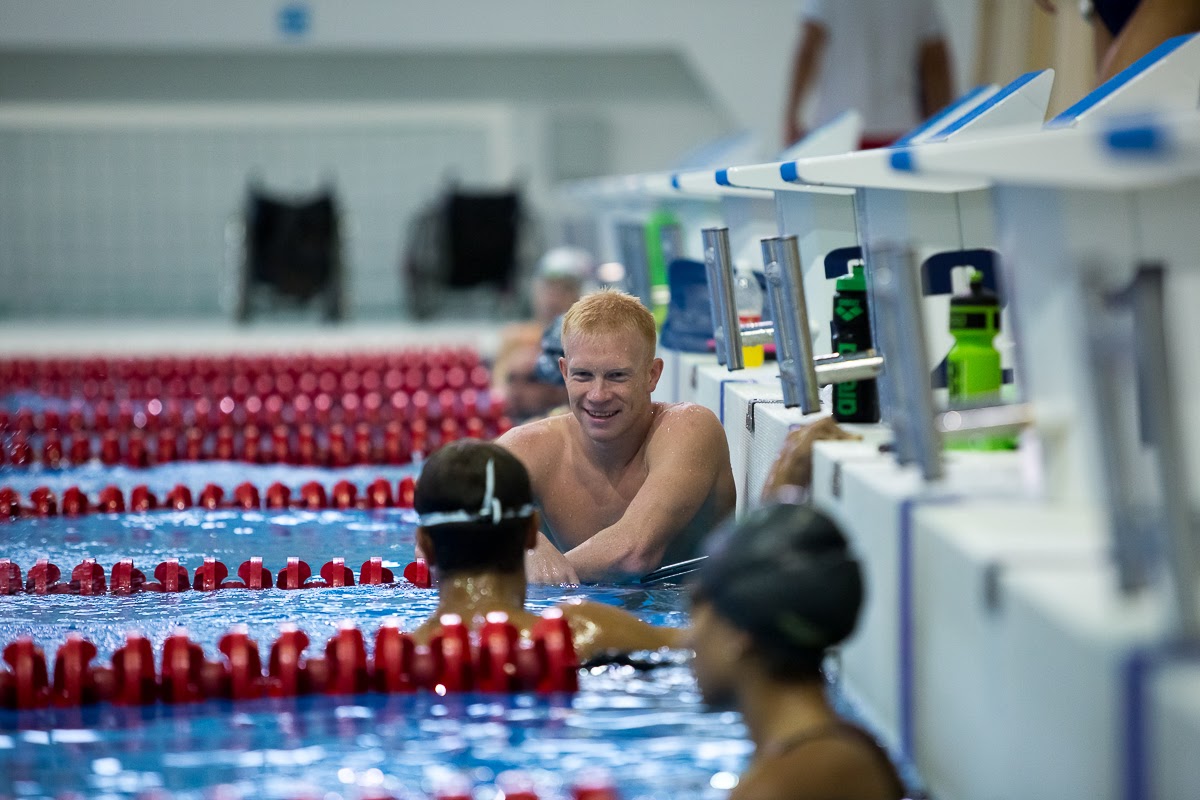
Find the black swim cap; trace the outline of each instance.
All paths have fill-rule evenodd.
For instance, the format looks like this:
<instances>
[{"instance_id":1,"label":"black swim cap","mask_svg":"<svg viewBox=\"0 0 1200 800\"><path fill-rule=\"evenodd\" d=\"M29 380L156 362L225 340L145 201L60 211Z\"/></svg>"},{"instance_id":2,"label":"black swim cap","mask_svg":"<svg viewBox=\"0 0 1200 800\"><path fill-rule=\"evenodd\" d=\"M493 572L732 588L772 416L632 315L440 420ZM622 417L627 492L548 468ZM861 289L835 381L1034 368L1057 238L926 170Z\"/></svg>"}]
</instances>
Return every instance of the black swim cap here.
<instances>
[{"instance_id":1,"label":"black swim cap","mask_svg":"<svg viewBox=\"0 0 1200 800\"><path fill-rule=\"evenodd\" d=\"M772 503L750 512L740 520L717 529L707 542L708 557L695 584L695 596L712 604L717 613L752 636L755 646L778 672L818 670L824 650L845 640L854 631L863 599L863 583L859 563L849 551L846 539L831 518L807 505Z\"/></svg>"},{"instance_id":2,"label":"black swim cap","mask_svg":"<svg viewBox=\"0 0 1200 800\"><path fill-rule=\"evenodd\" d=\"M513 571L523 564L525 542L534 508L530 479L524 465L507 450L494 443L465 439L443 446L425 461L415 492L414 507L419 516L419 524L431 538L437 567L443 573L472 570Z\"/></svg>"}]
</instances>

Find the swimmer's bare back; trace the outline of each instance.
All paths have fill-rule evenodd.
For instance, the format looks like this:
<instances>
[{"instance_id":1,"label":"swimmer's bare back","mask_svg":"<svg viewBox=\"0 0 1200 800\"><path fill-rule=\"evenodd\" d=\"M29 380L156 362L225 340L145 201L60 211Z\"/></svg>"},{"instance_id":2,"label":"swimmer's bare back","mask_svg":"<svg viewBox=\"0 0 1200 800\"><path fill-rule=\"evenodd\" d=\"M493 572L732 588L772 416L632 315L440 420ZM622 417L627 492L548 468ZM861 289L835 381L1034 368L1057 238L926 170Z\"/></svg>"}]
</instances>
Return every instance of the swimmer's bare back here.
<instances>
[{"instance_id":1,"label":"swimmer's bare back","mask_svg":"<svg viewBox=\"0 0 1200 800\"><path fill-rule=\"evenodd\" d=\"M840 720L779 742L777 746L756 754L754 761L729 796L729 800L901 800L907 794L885 751L864 731L852 724Z\"/></svg>"},{"instance_id":2,"label":"swimmer's bare back","mask_svg":"<svg viewBox=\"0 0 1200 800\"><path fill-rule=\"evenodd\" d=\"M723 427L712 412L700 405L652 403L649 430L630 457L617 463L603 461L603 453L586 437L574 415L552 417L512 429L497 441L520 459L530 473L534 497L553 536L581 581L624 580L640 576L660 566L676 542L695 540L732 512L737 497Z\"/></svg>"}]
</instances>

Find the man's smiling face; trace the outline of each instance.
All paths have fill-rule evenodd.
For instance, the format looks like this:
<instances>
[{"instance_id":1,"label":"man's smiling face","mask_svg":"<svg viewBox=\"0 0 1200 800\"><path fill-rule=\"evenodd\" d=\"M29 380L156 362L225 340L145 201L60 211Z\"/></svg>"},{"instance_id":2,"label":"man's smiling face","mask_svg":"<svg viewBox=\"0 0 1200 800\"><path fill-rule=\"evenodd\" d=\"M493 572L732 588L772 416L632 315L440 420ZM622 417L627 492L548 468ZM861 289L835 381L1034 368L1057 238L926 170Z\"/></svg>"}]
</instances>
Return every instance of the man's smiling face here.
<instances>
[{"instance_id":1,"label":"man's smiling face","mask_svg":"<svg viewBox=\"0 0 1200 800\"><path fill-rule=\"evenodd\" d=\"M633 331L620 330L601 334L573 334L564 341L565 357L559 360L567 388L571 410L586 435L595 442L613 442L635 429L647 418L651 404L650 396L658 381L662 368L662 359L653 358L645 342Z\"/></svg>"}]
</instances>

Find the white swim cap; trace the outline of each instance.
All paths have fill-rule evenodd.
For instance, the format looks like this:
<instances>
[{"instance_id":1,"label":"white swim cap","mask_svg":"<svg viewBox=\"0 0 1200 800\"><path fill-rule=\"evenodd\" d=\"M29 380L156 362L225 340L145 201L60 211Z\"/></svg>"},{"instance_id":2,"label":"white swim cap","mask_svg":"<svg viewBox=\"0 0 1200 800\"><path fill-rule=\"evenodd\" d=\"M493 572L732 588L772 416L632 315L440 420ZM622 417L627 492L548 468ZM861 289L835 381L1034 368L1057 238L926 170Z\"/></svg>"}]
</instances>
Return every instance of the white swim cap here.
<instances>
[{"instance_id":1,"label":"white swim cap","mask_svg":"<svg viewBox=\"0 0 1200 800\"><path fill-rule=\"evenodd\" d=\"M595 260L589 252L581 248L569 246L562 246L549 249L540 259L537 266L537 276L544 278L572 278L581 282L590 281L595 265Z\"/></svg>"}]
</instances>

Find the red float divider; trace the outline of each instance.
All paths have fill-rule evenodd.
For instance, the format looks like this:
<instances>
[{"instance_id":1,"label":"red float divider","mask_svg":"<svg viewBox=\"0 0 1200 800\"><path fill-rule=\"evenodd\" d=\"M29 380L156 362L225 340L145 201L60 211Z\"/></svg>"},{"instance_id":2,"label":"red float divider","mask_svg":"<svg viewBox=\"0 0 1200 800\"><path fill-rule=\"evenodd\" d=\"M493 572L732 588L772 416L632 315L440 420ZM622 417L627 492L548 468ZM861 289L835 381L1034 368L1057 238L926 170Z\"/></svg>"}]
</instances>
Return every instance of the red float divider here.
<instances>
[{"instance_id":1,"label":"red float divider","mask_svg":"<svg viewBox=\"0 0 1200 800\"><path fill-rule=\"evenodd\" d=\"M18 710L26 710L42 708L48 704L50 692L47 666L42 650L36 646L31 637L21 637L6 646L3 651L3 659L12 669L6 675L7 680L0 681L0 702L6 707Z\"/></svg>"},{"instance_id":2,"label":"red float divider","mask_svg":"<svg viewBox=\"0 0 1200 800\"><path fill-rule=\"evenodd\" d=\"M578 661L573 644L573 637L568 623L561 609L551 608L542 614L531 633L539 663L541 677L536 690L541 693L550 693L564 691L573 692L578 689Z\"/></svg>"},{"instance_id":3,"label":"red float divider","mask_svg":"<svg viewBox=\"0 0 1200 800\"><path fill-rule=\"evenodd\" d=\"M310 638L296 625L285 625L270 648L265 675L257 643L250 639L245 626L237 626L218 641L219 660L207 661L202 648L178 628L162 644L157 671L154 651L148 638L134 631L112 656L111 667L92 666L97 647L78 634L70 634L56 655L52 682L44 653L29 636L16 639L2 650L8 669L0 671L0 708L29 711L53 704L70 708L100 702L139 706L158 702L176 704L215 699L247 700L263 696L293 697L311 694L348 695L370 692L406 693L429 688L440 694L465 691L504 693L527 691L577 691L577 664L571 639L548 641L544 621L557 637L561 615L547 614L535 625L530 642L523 642L505 613L490 613L481 631L472 634L457 615L445 615L427 645L420 645L389 621L375 632L375 657L368 657L363 632L347 622L324 645L323 658L305 658ZM540 654L559 651L558 660L548 660ZM570 675L561 670L572 664Z\"/></svg>"},{"instance_id":4,"label":"red float divider","mask_svg":"<svg viewBox=\"0 0 1200 800\"><path fill-rule=\"evenodd\" d=\"M214 591L225 588L224 581L228 576L228 568L222 563L211 557L205 557L203 566L196 570L193 580L193 589L197 591Z\"/></svg>"},{"instance_id":5,"label":"red float divider","mask_svg":"<svg viewBox=\"0 0 1200 800\"><path fill-rule=\"evenodd\" d=\"M70 580L62 583L61 568L45 559L39 559L29 571L23 583L20 566L9 559L0 559L0 596L18 593L96 595L107 593L126 595L142 592L176 593L191 590L207 592L230 589L264 590L274 587L287 590L354 587L357 577L339 556L321 566L319 580L313 580L310 565L297 557L290 557L273 585L271 572L263 566L261 557L251 557L237 568L237 580L229 580L229 567L214 558L206 557L189 581L189 571L175 558L169 558L156 566L153 572L154 581L149 581L129 557L115 563L106 581L104 568L89 557L72 569ZM366 586L392 585L395 581L393 570L382 566L382 557L374 556L361 564L357 583ZM405 567L405 579L419 588L429 588L428 566L421 560Z\"/></svg>"},{"instance_id":6,"label":"red float divider","mask_svg":"<svg viewBox=\"0 0 1200 800\"><path fill-rule=\"evenodd\" d=\"M153 653L150 641L139 633L130 633L127 637L126 644L115 651L112 660L112 670L111 689L106 693L113 704L124 705L145 705L155 702L159 697L157 676L155 671ZM102 686L110 682L102 678L97 682Z\"/></svg>"},{"instance_id":7,"label":"red float divider","mask_svg":"<svg viewBox=\"0 0 1200 800\"><path fill-rule=\"evenodd\" d=\"M420 588L430 588L432 584L431 574L427 563L425 559L419 558L407 565L403 571L403 577L412 584Z\"/></svg>"},{"instance_id":8,"label":"red float divider","mask_svg":"<svg viewBox=\"0 0 1200 800\"><path fill-rule=\"evenodd\" d=\"M185 631L178 629L164 640L162 648L161 697L163 702L173 704L195 702L206 698L201 683L205 663L202 648L189 639Z\"/></svg>"},{"instance_id":9,"label":"red float divider","mask_svg":"<svg viewBox=\"0 0 1200 800\"><path fill-rule=\"evenodd\" d=\"M62 508L62 513L67 516L78 516L88 513L90 509L86 495L77 487L70 487L63 493Z\"/></svg>"},{"instance_id":10,"label":"red float divider","mask_svg":"<svg viewBox=\"0 0 1200 800\"><path fill-rule=\"evenodd\" d=\"M226 666L224 672L222 686L222 694L232 700L246 700L260 698L264 691L264 678L262 674L261 660L257 644L249 638L243 625L228 633L219 640L218 649L226 658Z\"/></svg>"},{"instance_id":11,"label":"red float divider","mask_svg":"<svg viewBox=\"0 0 1200 800\"><path fill-rule=\"evenodd\" d=\"M284 463L335 466L380 463L403 463L461 437L486 438L500 435L512 425L504 416L503 399L486 394L486 404L481 403L481 389L465 386L457 388L422 384L419 377L414 385L398 384L386 400L379 391L305 394L233 397L225 386L212 386L211 395L195 398L191 418L186 419L179 399L122 400L115 405L106 399L96 403L88 416L82 408L71 409L65 426L59 413L50 409L37 416L30 409L19 409L15 423L0 418L0 434L13 429L11 440L0 452L0 460L21 468L37 463L52 469L87 463L95 455L106 465L122 464L137 468L183 460L238 460L254 463ZM360 385L380 383L377 378Z\"/></svg>"},{"instance_id":12,"label":"red float divider","mask_svg":"<svg viewBox=\"0 0 1200 800\"><path fill-rule=\"evenodd\" d=\"M57 501L53 492L46 486L35 488L30 494L33 514L40 517L47 517L57 515Z\"/></svg>"},{"instance_id":13,"label":"red float divider","mask_svg":"<svg viewBox=\"0 0 1200 800\"><path fill-rule=\"evenodd\" d=\"M98 693L94 671L89 663L97 654L96 646L77 633L71 633L56 655L55 662L52 698L54 705L67 707L89 705L97 701Z\"/></svg>"},{"instance_id":14,"label":"red float divider","mask_svg":"<svg viewBox=\"0 0 1200 800\"><path fill-rule=\"evenodd\" d=\"M106 582L103 568L93 558L87 558L72 571L70 586L70 593L88 596L106 593Z\"/></svg>"},{"instance_id":15,"label":"red float divider","mask_svg":"<svg viewBox=\"0 0 1200 800\"><path fill-rule=\"evenodd\" d=\"M272 584L271 572L262 566L262 557L253 557L240 565L238 571L238 575L242 580L241 587L235 582L229 582L225 588L243 588L251 590L261 590L270 588Z\"/></svg>"},{"instance_id":16,"label":"red float divider","mask_svg":"<svg viewBox=\"0 0 1200 800\"><path fill-rule=\"evenodd\" d=\"M193 506L193 498L189 488L181 484L175 486L168 494L166 498L166 506L170 509L178 511L189 509Z\"/></svg>"},{"instance_id":17,"label":"red float divider","mask_svg":"<svg viewBox=\"0 0 1200 800\"><path fill-rule=\"evenodd\" d=\"M382 557L375 556L364 562L360 569L359 583L363 585L378 585L395 581L392 570L382 567ZM17 578L19 584L19 569L17 569Z\"/></svg>"},{"instance_id":18,"label":"red float divider","mask_svg":"<svg viewBox=\"0 0 1200 800\"><path fill-rule=\"evenodd\" d=\"M386 621L377 631L375 642L374 669L372 687L375 691L387 693L406 693L416 691L416 686L413 676L415 652L415 646L411 637L401 632L397 626Z\"/></svg>"},{"instance_id":19,"label":"red float divider","mask_svg":"<svg viewBox=\"0 0 1200 800\"><path fill-rule=\"evenodd\" d=\"M156 510L158 507L158 501L156 496L144 485L138 485L133 488L130 493L130 501L129 506L131 511L136 512L144 512Z\"/></svg>"},{"instance_id":20,"label":"red float divider","mask_svg":"<svg viewBox=\"0 0 1200 800\"><path fill-rule=\"evenodd\" d=\"M111 590L113 594L125 595L135 593L143 590L146 583L145 575L134 567L132 559L125 558L113 566L111 573Z\"/></svg>"},{"instance_id":21,"label":"red float divider","mask_svg":"<svg viewBox=\"0 0 1200 800\"><path fill-rule=\"evenodd\" d=\"M311 569L308 564L297 557L288 557L286 567L279 572L276 583L277 588L293 590L304 588L304 583L311 575Z\"/></svg>"},{"instance_id":22,"label":"red float divider","mask_svg":"<svg viewBox=\"0 0 1200 800\"><path fill-rule=\"evenodd\" d=\"M245 482L233 489L231 501L226 502L226 490L214 484L207 484L194 501L191 489L180 483L168 492L162 502L145 484L139 484L130 491L128 505L121 489L115 486L104 487L93 504L79 487L71 486L64 490L61 505L49 487L38 487L30 492L28 504L22 504L19 494L10 487L0 488L0 521L26 516L49 517L59 514L75 516L91 513L145 513L160 510L182 511L197 506L207 510L227 508L257 510L263 507L262 493L253 483ZM334 508L339 510L401 508L413 508L417 480L410 475L399 481L395 497L388 479L378 477L360 493L358 487L346 480L337 481L329 494L320 482L310 481L300 488L298 500L293 500L291 489L278 482L269 485L265 493L267 509L301 508L311 510Z\"/></svg>"},{"instance_id":23,"label":"red float divider","mask_svg":"<svg viewBox=\"0 0 1200 800\"><path fill-rule=\"evenodd\" d=\"M123 495L120 489L114 486L108 486L100 492L97 508L100 513L123 513L126 509Z\"/></svg>"},{"instance_id":24,"label":"red float divider","mask_svg":"<svg viewBox=\"0 0 1200 800\"><path fill-rule=\"evenodd\" d=\"M362 633L350 623L343 623L339 630L327 643L325 651L325 659L327 674L324 690L326 694L346 695L366 692L370 685L370 675L364 639Z\"/></svg>"},{"instance_id":25,"label":"red float divider","mask_svg":"<svg viewBox=\"0 0 1200 800\"><path fill-rule=\"evenodd\" d=\"M22 591L23 587L20 568L17 564L13 563L9 558L0 559L0 595L16 594Z\"/></svg>"},{"instance_id":26,"label":"red float divider","mask_svg":"<svg viewBox=\"0 0 1200 800\"><path fill-rule=\"evenodd\" d=\"M15 491L8 487L0 488L0 519L7 518L15 518L21 516L23 512L18 495Z\"/></svg>"},{"instance_id":27,"label":"red float divider","mask_svg":"<svg viewBox=\"0 0 1200 800\"><path fill-rule=\"evenodd\" d=\"M143 588L147 591L166 593L177 593L189 590L189 582L187 569L179 564L177 558L170 558L155 567L154 576L158 582L150 582L145 584Z\"/></svg>"},{"instance_id":28,"label":"red float divider","mask_svg":"<svg viewBox=\"0 0 1200 800\"><path fill-rule=\"evenodd\" d=\"M59 593L61 585L59 581L61 577L61 572L59 568L45 559L39 559L33 568L29 570L26 581L26 592L41 595L52 593Z\"/></svg>"}]
</instances>

